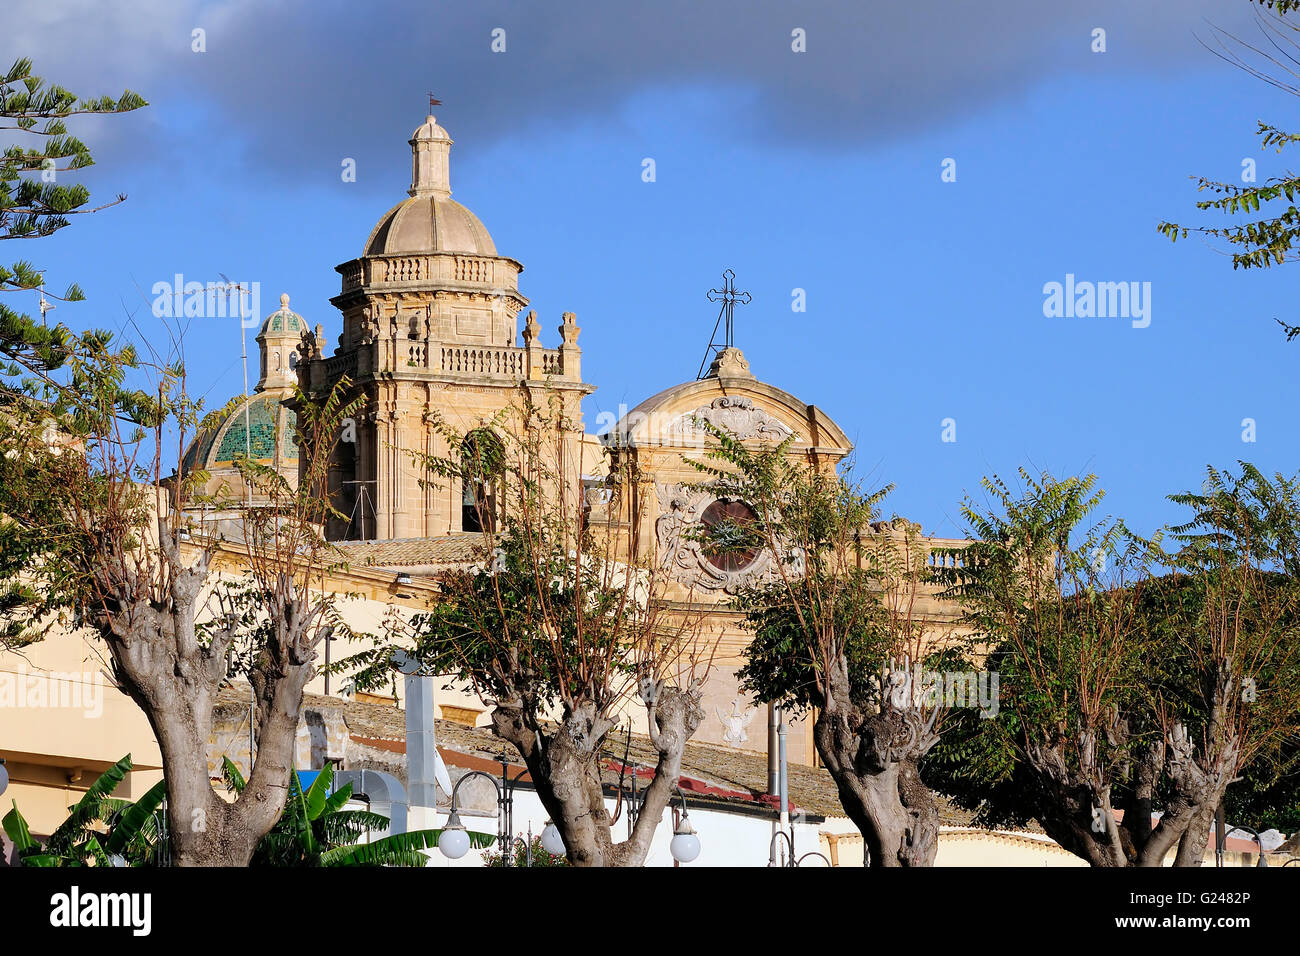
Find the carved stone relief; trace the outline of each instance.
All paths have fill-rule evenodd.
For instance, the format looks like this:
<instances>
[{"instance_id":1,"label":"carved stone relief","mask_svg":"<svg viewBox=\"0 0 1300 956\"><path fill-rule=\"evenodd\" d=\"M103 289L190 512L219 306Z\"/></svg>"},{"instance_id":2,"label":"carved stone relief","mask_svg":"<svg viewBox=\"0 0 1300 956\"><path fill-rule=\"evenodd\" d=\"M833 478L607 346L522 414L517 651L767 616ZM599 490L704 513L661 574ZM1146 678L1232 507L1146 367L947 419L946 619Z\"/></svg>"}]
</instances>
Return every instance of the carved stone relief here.
<instances>
[{"instance_id":1,"label":"carved stone relief","mask_svg":"<svg viewBox=\"0 0 1300 956\"><path fill-rule=\"evenodd\" d=\"M792 429L763 409L755 407L752 399L745 397L732 397L723 396L714 399L711 403L684 414L669 425L669 434L698 439L706 434L699 422L705 422L727 431L738 439L765 438L778 442L790 437L793 433Z\"/></svg>"}]
</instances>

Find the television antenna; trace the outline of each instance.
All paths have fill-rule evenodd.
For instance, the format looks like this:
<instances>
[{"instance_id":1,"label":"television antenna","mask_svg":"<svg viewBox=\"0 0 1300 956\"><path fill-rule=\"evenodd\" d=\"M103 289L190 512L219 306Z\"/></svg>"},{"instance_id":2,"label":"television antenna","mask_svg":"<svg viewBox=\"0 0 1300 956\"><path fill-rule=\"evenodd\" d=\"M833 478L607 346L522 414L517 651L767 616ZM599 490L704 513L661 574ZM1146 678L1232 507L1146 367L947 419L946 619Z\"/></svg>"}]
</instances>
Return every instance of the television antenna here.
<instances>
[{"instance_id":1,"label":"television antenna","mask_svg":"<svg viewBox=\"0 0 1300 956\"><path fill-rule=\"evenodd\" d=\"M42 284L39 290L39 308L41 316L42 324L46 326L46 316L48 312L53 310L57 307L47 300L44 294L44 288Z\"/></svg>"},{"instance_id":2,"label":"television antenna","mask_svg":"<svg viewBox=\"0 0 1300 956\"><path fill-rule=\"evenodd\" d=\"M359 479L340 482L344 485L358 485L358 493L351 513L348 519L348 525L345 536L350 533L356 522L360 511L359 534L359 540L369 540L365 533L366 501L369 494L367 486L376 482L372 479ZM370 510L374 514L373 501Z\"/></svg>"},{"instance_id":3,"label":"television antenna","mask_svg":"<svg viewBox=\"0 0 1300 956\"><path fill-rule=\"evenodd\" d=\"M244 296L252 291L233 281L223 273L218 272L224 284L220 287L226 292L228 300L232 293L238 293L237 299L238 303L237 315L239 322L241 345L241 359L243 368L244 424L246 451L246 459L251 461L251 429L250 418L246 337L244 321ZM246 502L251 508L252 500L252 490L250 482L245 477Z\"/></svg>"}]
</instances>

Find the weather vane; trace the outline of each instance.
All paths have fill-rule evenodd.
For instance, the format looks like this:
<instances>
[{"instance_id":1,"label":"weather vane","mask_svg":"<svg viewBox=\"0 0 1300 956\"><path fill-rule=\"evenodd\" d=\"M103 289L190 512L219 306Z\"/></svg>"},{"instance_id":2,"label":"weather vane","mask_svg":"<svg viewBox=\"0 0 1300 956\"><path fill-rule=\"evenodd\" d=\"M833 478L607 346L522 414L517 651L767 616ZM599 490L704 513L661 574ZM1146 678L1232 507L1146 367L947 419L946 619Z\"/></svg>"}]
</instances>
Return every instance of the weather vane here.
<instances>
[{"instance_id":1,"label":"weather vane","mask_svg":"<svg viewBox=\"0 0 1300 956\"><path fill-rule=\"evenodd\" d=\"M720 311L709 344L697 375L697 379L702 379L712 356L734 346L734 311L736 304L748 304L753 300L749 292L738 292L734 284L735 274L730 268L723 272L724 281L721 289L711 289L706 296L710 301L721 303ZM723 340L719 345L718 336L720 327L723 331Z\"/></svg>"},{"instance_id":2,"label":"weather vane","mask_svg":"<svg viewBox=\"0 0 1300 956\"><path fill-rule=\"evenodd\" d=\"M442 105L442 101L436 98L432 91L427 92L429 108L428 113L432 115L434 106Z\"/></svg>"}]
</instances>

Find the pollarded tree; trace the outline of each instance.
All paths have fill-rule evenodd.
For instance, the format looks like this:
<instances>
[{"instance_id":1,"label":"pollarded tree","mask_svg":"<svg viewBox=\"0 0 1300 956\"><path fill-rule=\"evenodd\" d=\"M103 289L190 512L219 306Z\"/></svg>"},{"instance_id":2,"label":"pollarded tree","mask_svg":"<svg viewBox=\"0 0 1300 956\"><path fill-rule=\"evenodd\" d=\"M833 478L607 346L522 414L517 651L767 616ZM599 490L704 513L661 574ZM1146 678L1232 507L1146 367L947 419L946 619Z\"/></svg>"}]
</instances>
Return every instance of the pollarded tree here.
<instances>
[{"instance_id":1,"label":"pollarded tree","mask_svg":"<svg viewBox=\"0 0 1300 956\"><path fill-rule=\"evenodd\" d=\"M810 709L815 713L814 740L823 764L833 775L844 811L862 832L872 866L932 866L938 847L939 818L936 799L920 778L920 763L939 736L946 689L934 686L934 674L954 673L962 651L946 626L919 609L932 575L928 555L917 526L901 519L878 523L878 505L890 489L866 494L844 475L822 472L791 453L789 442L754 449L703 422L714 440L703 461L694 462L714 495L744 501L752 509L753 520L706 532L705 549L768 549L775 557L776 579L740 590L736 602L754 635L740 674L745 690L795 712Z\"/></svg>"},{"instance_id":2,"label":"pollarded tree","mask_svg":"<svg viewBox=\"0 0 1300 956\"><path fill-rule=\"evenodd\" d=\"M1215 809L1223 802L1228 788L1252 770L1266 773L1266 766L1286 759L1286 749L1300 733L1300 481L1278 474L1269 477L1243 461L1238 475L1208 467L1201 491L1173 494L1169 499L1192 510L1192 519L1171 529L1181 547L1169 562L1193 595L1180 603L1182 627L1173 636L1171 655L1186 678L1179 721L1191 743L1180 763L1171 766L1175 796L1165 813L1181 812L1190 820L1177 862L1199 866Z\"/></svg>"},{"instance_id":3,"label":"pollarded tree","mask_svg":"<svg viewBox=\"0 0 1300 956\"><path fill-rule=\"evenodd\" d=\"M1057 843L1096 866L1124 866L1133 854L1133 839L1116 821L1117 791L1145 760L1159 761L1153 772L1158 778L1164 759L1154 728L1133 718L1150 710L1143 700L1151 693L1149 662L1160 658L1139 622L1138 605L1154 554L1116 522L1086 523L1103 498L1094 478L1036 479L1022 470L1023 494L1013 490L995 476L981 482L992 503L984 508L968 497L962 508L974 539L965 566L948 572L956 584L948 595L961 601L976 641L990 649L989 667L998 669L1001 703L997 719L955 728L926 775L960 799L966 781L977 781L975 800L982 802L995 795L1013 806L984 809L989 818L1034 816ZM1150 852L1160 861L1183 831L1168 823ZM1125 823L1133 824L1136 815L1126 806ZM960 748L954 761L944 747Z\"/></svg>"},{"instance_id":4,"label":"pollarded tree","mask_svg":"<svg viewBox=\"0 0 1300 956\"><path fill-rule=\"evenodd\" d=\"M1175 555L1164 554L1157 541L1140 541L1116 522L1084 523L1102 500L1093 477L1037 480L1022 472L1025 492L1014 492L996 478L984 481L994 505L981 508L968 500L963 510L979 543L971 546L971 561L951 575L977 637L991 646L990 665L1001 671L1002 705L997 720L953 728L926 777L968 805L981 805L985 824L1034 817L1059 844L1096 866L1159 866L1176 850L1176 865L1198 865L1204 856L1210 822L1228 787L1255 759L1275 757L1300 718L1296 681L1296 586L1283 570L1293 562L1298 514L1294 485L1278 477L1275 484L1247 466L1241 477L1228 479L1212 470L1204 494L1172 496L1198 509L1192 521L1174 530L1185 546ZM1171 564L1175 573L1156 577L1152 571Z\"/></svg>"},{"instance_id":5,"label":"pollarded tree","mask_svg":"<svg viewBox=\"0 0 1300 956\"><path fill-rule=\"evenodd\" d=\"M313 490L324 485L325 459L344 415L337 392L315 406L304 400L297 423L319 454L308 454L303 483L292 488L271 470L243 460L244 480L260 488L267 503L256 508L229 502L241 516L250 574L243 602L208 579L215 541L200 544L193 559L182 541L182 506L207 475L164 482L165 431L178 430L177 461L186 431L195 429L201 406L185 395L183 365L173 357L144 366L131 345L114 346L108 333L52 327L0 305L0 446L0 641L6 648L39 639L58 626L87 627L105 642L119 686L142 707L158 739L166 773L172 858L179 864L244 864L283 808L303 689L312 674L316 647L330 626L331 601L311 586L324 552L318 528L326 507ZM135 93L86 101L31 74L31 62L20 59L0 81L0 114L19 134L40 137L38 147L10 146L0 158L0 239L41 238L67 226L71 215L95 211L84 186L59 182L63 174L92 164L86 146L66 133L65 118L84 113L120 113L146 105ZM228 656L242 640L256 699L257 759L241 799L229 803L212 790L207 757L216 694L229 669ZM31 290L43 284L40 272L21 262L0 272L0 291ZM63 299L82 298L74 285Z\"/></svg>"},{"instance_id":6,"label":"pollarded tree","mask_svg":"<svg viewBox=\"0 0 1300 956\"><path fill-rule=\"evenodd\" d=\"M443 573L432 608L415 619L407 651L431 673L452 675L490 704L493 731L519 752L543 804L563 838L569 861L576 866L643 866L656 829L678 787L684 747L703 719L702 685L711 664L713 645L697 637L696 616L674 612L665 604L666 574L652 560L635 558L627 526L617 518L633 504L624 498L594 516L585 505L580 464L563 459L572 431L560 416L528 404L489 440L483 428L464 436L440 428L448 447L467 451L441 459L419 456L433 482L449 480L472 491L492 482L493 495L475 495L481 541L473 567ZM630 836L616 842L601 775L605 741L623 718L643 709L646 731L659 756ZM339 664L361 687L385 683L396 646L384 643ZM625 496L643 493L634 482L615 483Z\"/></svg>"},{"instance_id":7,"label":"pollarded tree","mask_svg":"<svg viewBox=\"0 0 1300 956\"><path fill-rule=\"evenodd\" d=\"M287 793L304 687L313 674L316 649L334 624L331 598L312 582L321 570L326 546L318 531L329 507L312 491L323 483L328 456L343 417L351 413L335 391L323 404L299 403L298 437L307 436L303 480L293 487L272 470L242 459L237 463L263 504L228 503L240 516L249 575L243 590L210 580L210 562L220 542L190 533L181 505L208 475L166 480L162 474L166 426L176 424L181 437L196 424L197 407L185 396L183 367L161 368L152 390L132 390L129 381L143 373L130 349L113 352L94 340L69 347L64 362L65 380L45 379L53 401L15 405L0 417L0 515L0 579L9 584L2 607L6 632L19 642L46 637L56 628L88 628L106 647L116 682L144 711L162 752L169 810L169 847L177 865L247 865L255 847L279 817ZM231 670L231 657L241 641L255 698L256 758L246 788L235 801L224 800L211 786L208 752L218 691Z\"/></svg>"}]
</instances>

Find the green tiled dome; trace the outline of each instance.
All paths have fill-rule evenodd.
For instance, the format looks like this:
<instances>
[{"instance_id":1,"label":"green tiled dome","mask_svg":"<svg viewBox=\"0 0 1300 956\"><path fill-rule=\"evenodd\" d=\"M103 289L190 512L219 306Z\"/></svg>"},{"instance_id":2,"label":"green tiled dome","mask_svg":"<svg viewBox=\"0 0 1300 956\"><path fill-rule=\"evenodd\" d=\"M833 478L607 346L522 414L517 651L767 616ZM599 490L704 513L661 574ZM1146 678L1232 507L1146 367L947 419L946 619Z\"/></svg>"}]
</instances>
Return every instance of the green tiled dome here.
<instances>
[{"instance_id":1,"label":"green tiled dome","mask_svg":"<svg viewBox=\"0 0 1300 956\"><path fill-rule=\"evenodd\" d=\"M182 459L182 471L186 473L199 469L209 470L233 467L234 459L247 453L252 459L265 464L276 464L277 458L281 465L297 462L298 454L296 439L296 417L293 411L283 406L277 395L257 394L235 406L225 419L213 429L200 432L190 444Z\"/></svg>"},{"instance_id":2,"label":"green tiled dome","mask_svg":"<svg viewBox=\"0 0 1300 956\"><path fill-rule=\"evenodd\" d=\"M306 327L301 316L291 311L277 311L267 318L263 331L271 333L287 332L300 334Z\"/></svg>"},{"instance_id":3,"label":"green tiled dome","mask_svg":"<svg viewBox=\"0 0 1300 956\"><path fill-rule=\"evenodd\" d=\"M280 308L265 319L257 338L261 339L268 336L287 337L295 339L299 338L302 332L308 329L307 324L301 315L289 309L289 294L281 294L280 301Z\"/></svg>"},{"instance_id":4,"label":"green tiled dome","mask_svg":"<svg viewBox=\"0 0 1300 956\"><path fill-rule=\"evenodd\" d=\"M254 397L247 405L236 410L231 416L215 453L210 456L211 464L231 463L238 455L248 454L254 460L274 459L276 439L276 410L266 398ZM247 441L245 435L246 429L250 436Z\"/></svg>"}]
</instances>

